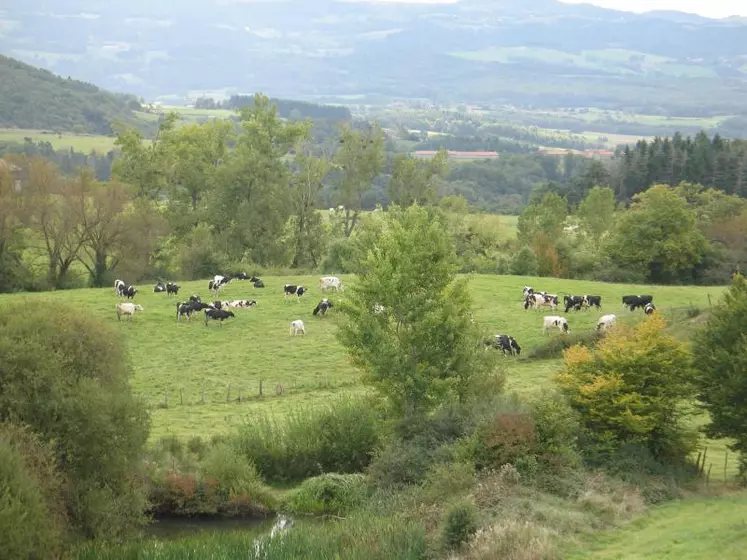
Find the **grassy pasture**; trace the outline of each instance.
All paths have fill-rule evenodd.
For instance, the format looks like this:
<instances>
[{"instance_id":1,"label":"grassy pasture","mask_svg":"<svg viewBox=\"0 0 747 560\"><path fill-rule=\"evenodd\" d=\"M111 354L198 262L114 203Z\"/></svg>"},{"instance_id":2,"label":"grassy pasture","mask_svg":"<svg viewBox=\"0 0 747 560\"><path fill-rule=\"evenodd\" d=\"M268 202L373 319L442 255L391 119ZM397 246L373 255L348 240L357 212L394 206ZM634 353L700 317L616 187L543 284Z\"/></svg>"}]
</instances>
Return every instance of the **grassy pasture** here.
<instances>
[{"instance_id":1,"label":"grassy pasture","mask_svg":"<svg viewBox=\"0 0 747 560\"><path fill-rule=\"evenodd\" d=\"M707 558L718 558L722 560L737 560L745 557L745 535L744 528L747 521L747 492L726 497L692 499L667 504L653 510L649 514L618 530L593 538L564 557L570 560L635 560L676 558L680 560L699 560Z\"/></svg>"},{"instance_id":2,"label":"grassy pasture","mask_svg":"<svg viewBox=\"0 0 747 560\"><path fill-rule=\"evenodd\" d=\"M26 136L36 142L49 142L55 150L66 149L73 149L79 152L88 153L95 151L99 153L105 153L113 149L116 138L102 135L77 134L66 132L58 134L50 131L31 129L9 129L5 128L0 130L0 141L24 144Z\"/></svg>"},{"instance_id":3,"label":"grassy pasture","mask_svg":"<svg viewBox=\"0 0 747 560\"><path fill-rule=\"evenodd\" d=\"M225 323L206 326L201 319L176 321L175 298L153 293L151 285L142 285L134 301L145 309L130 322L117 323L114 308L119 299L112 288L75 290L26 295L22 294L0 295L0 305L19 300L60 300L86 309L110 322L123 334L135 371L132 388L152 405L152 439L173 434L184 438L222 433L261 413L280 414L322 402L335 395L365 391L336 338L334 308L326 318L312 317L312 311L321 296L317 276L293 277L264 277L266 288L257 290L248 282L234 281L225 287L219 299L257 299L257 308L235 310L236 318ZM509 333L518 339L524 355L550 337L561 336L558 332L542 335L542 316L551 312L523 310L520 290L526 284L555 293L595 294L603 296L603 311L572 312L567 315L572 332L591 331L602 313L617 313L619 322L633 322L641 319L642 312L621 311L620 297L625 294L650 293L664 317L682 317L681 309L691 305L707 308L709 293L714 302L724 288L629 286L547 278L476 275L470 281L476 319L483 325L486 334ZM506 359L510 390L528 392L548 384L560 361L522 359ZM209 301L207 281L181 283L180 302L196 292ZM303 284L311 290L299 300L284 301L282 286L286 283ZM299 318L306 322L306 337L289 337L289 321ZM718 451L709 448L709 458L718 466ZM349 276L342 279L348 286L355 280ZM258 396L260 379L263 383L263 397ZM283 388L282 396L275 393L279 383ZM344 293L329 298L344 297Z\"/></svg>"}]
</instances>

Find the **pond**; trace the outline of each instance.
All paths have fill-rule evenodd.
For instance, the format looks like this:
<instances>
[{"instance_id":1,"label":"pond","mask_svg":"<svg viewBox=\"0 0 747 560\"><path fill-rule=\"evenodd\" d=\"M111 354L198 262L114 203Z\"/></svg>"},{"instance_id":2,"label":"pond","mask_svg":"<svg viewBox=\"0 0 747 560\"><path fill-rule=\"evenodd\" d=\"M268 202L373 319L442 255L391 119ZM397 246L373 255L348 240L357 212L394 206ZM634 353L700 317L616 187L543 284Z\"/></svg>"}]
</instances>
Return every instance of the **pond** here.
<instances>
[{"instance_id":1,"label":"pond","mask_svg":"<svg viewBox=\"0 0 747 560\"><path fill-rule=\"evenodd\" d=\"M158 519L144 529L145 537L150 537L160 540L171 540L191 536L195 536L204 533L240 532L259 536L270 532L277 520L274 516L265 518L232 518L228 519L222 518L199 517L191 518L168 518Z\"/></svg>"}]
</instances>

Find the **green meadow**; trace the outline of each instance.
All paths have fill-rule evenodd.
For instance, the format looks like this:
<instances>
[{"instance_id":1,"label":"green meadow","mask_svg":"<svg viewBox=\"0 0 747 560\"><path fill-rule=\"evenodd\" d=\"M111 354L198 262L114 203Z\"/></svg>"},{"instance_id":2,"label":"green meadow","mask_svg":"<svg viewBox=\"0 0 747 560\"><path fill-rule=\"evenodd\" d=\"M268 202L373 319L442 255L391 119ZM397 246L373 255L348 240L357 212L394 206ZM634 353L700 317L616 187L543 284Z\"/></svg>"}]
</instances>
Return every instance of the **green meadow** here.
<instances>
[{"instance_id":1,"label":"green meadow","mask_svg":"<svg viewBox=\"0 0 747 560\"><path fill-rule=\"evenodd\" d=\"M141 285L134 301L145 308L129 322L123 320L117 326L127 344L135 373L132 383L134 390L149 403L152 413L152 439L170 435L182 437L220 435L260 414L283 414L301 407L311 407L339 394L364 392L359 372L354 369L336 338L336 319L334 307L324 319L311 314L322 295L318 286L318 276L263 277L267 288L255 289L250 282L236 280L227 285L218 297L223 300L254 299L259 303L255 308L234 310L236 317L223 324L211 323L207 327L201 317L176 322L176 298L152 291L153 285ZM659 311L670 321L673 334L685 337L701 324L705 314L689 319L684 310L696 307L704 310L721 295L723 287L632 286L546 278L476 275L469 280L474 303L474 315L487 335L505 333L513 335L522 347L521 358L506 358L509 391L527 392L548 386L561 365L560 359L531 359L532 350L561 335L558 331L542 334L542 317L553 311L523 310L522 289L526 284L557 294L601 294L604 310L569 312L567 316L572 334L591 332L602 314L617 313L619 322L631 323L642 319L642 312L622 311L620 299L623 294L651 293ZM115 307L120 300L112 288L84 289L32 294L1 295L0 304L25 298L62 301L82 307L110 322L117 323ZM206 280L181 283L179 302L196 293L206 301L211 299ZM301 298L284 300L283 284L303 284L311 289ZM301 318L306 326L306 336L290 337L289 322ZM709 457L718 465L717 450L709 448ZM334 301L345 297L344 293L326 295ZM355 279L342 275L344 285L350 286Z\"/></svg>"}]
</instances>

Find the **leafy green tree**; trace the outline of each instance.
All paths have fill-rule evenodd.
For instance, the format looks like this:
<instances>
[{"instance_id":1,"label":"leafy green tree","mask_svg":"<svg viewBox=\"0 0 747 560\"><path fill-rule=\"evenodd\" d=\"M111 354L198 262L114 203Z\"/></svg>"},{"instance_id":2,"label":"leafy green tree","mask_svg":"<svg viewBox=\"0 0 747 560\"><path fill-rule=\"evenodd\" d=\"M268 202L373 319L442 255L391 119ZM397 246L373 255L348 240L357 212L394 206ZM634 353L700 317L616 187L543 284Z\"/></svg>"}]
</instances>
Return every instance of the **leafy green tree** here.
<instances>
[{"instance_id":1,"label":"leafy green tree","mask_svg":"<svg viewBox=\"0 0 747 560\"><path fill-rule=\"evenodd\" d=\"M693 348L693 362L697 373L696 380L700 401L710 415L710 420L705 429L709 437L734 439L732 449L741 454L741 475L747 474L747 464L745 460L747 449L747 411L744 406L747 395L747 322L747 283L743 275L735 274L729 289L712 311L707 324L696 336L697 343Z\"/></svg>"},{"instance_id":2,"label":"leafy green tree","mask_svg":"<svg viewBox=\"0 0 747 560\"><path fill-rule=\"evenodd\" d=\"M292 182L292 218L293 236L295 243L295 253L291 264L295 267L311 264L315 269L319 263L323 249L325 232L322 226L322 216L316 209L316 203L323 187L323 183L331 169L331 161L325 156L318 157L313 154L310 146L306 141L296 147L294 176Z\"/></svg>"},{"instance_id":3,"label":"leafy green tree","mask_svg":"<svg viewBox=\"0 0 747 560\"><path fill-rule=\"evenodd\" d=\"M564 232L564 223L568 213L568 205L566 200L553 192L547 192L540 197L535 196L520 215L518 222L518 239L529 246L537 259L538 271L539 275L561 275L563 266L559 258L557 250L557 242L562 239Z\"/></svg>"},{"instance_id":4,"label":"leafy green tree","mask_svg":"<svg viewBox=\"0 0 747 560\"><path fill-rule=\"evenodd\" d=\"M156 201L167 191L170 179L173 171L174 159L170 143L166 139L174 130L179 117L177 113L171 111L160 124L155 138L148 143L137 129L129 128L119 133L115 141L115 145L121 152L119 157L115 160L112 170L113 176L123 182L134 186L139 196Z\"/></svg>"},{"instance_id":5,"label":"leafy green tree","mask_svg":"<svg viewBox=\"0 0 747 560\"><path fill-rule=\"evenodd\" d=\"M21 194L16 191L14 177L11 171L11 165L17 166L0 158L0 292L8 291L20 286L22 273L21 251L24 245L21 238L20 233L22 222Z\"/></svg>"},{"instance_id":6,"label":"leafy green tree","mask_svg":"<svg viewBox=\"0 0 747 560\"><path fill-rule=\"evenodd\" d=\"M132 372L123 341L112 328L83 309L49 301L21 301L0 306L0 421L27 425L43 442L53 446L60 475L64 478L64 500L68 517L74 530L81 536L96 538L121 537L137 527L144 521L145 498L140 473L142 457L149 430L148 411L131 393L130 380Z\"/></svg>"},{"instance_id":7,"label":"leafy green tree","mask_svg":"<svg viewBox=\"0 0 747 560\"><path fill-rule=\"evenodd\" d=\"M384 135L380 127L376 124L363 130L358 130L346 123L343 128L340 139L340 147L334 159L336 167L339 171L336 186L336 196L338 204L343 205L345 209L344 224L344 236L349 238L357 224L365 195L371 188L373 181L382 171L385 163L384 144Z\"/></svg>"},{"instance_id":8,"label":"leafy green tree","mask_svg":"<svg viewBox=\"0 0 747 560\"><path fill-rule=\"evenodd\" d=\"M442 147L433 159L426 161L420 160L408 154L398 154L394 159L392 166L392 176L389 183L388 190L391 202L400 206L408 206L414 203L425 205L434 203L438 194L437 188L448 172L448 152Z\"/></svg>"},{"instance_id":9,"label":"leafy green tree","mask_svg":"<svg viewBox=\"0 0 747 560\"><path fill-rule=\"evenodd\" d=\"M356 365L364 371L364 379L378 389L402 413L407 415L425 412L454 394L461 400L467 398L471 379L492 371L494 354L485 352L482 347L479 329L471 320L471 301L465 280L456 280L456 254L443 214L435 208L425 208L415 205L404 210L394 206L386 213L386 222L376 236L365 236L364 256L357 264L358 281L341 308L345 319L337 335Z\"/></svg>"},{"instance_id":10,"label":"leafy green tree","mask_svg":"<svg viewBox=\"0 0 747 560\"><path fill-rule=\"evenodd\" d=\"M257 94L252 105L242 107L240 114L242 133L238 136L235 150L229 153L218 177L210 215L218 233L230 239L230 251L234 257L243 257L245 251L253 262L265 264L286 264L287 248L283 241L283 233L292 209L287 195L292 179L290 169L285 160L295 145L309 135L309 124L280 120L275 107L265 95Z\"/></svg>"},{"instance_id":11,"label":"leafy green tree","mask_svg":"<svg viewBox=\"0 0 747 560\"><path fill-rule=\"evenodd\" d=\"M612 189L604 187L594 187L580 204L577 213L580 223L582 231L590 238L597 249L600 247L603 237L611 227L616 205L614 193Z\"/></svg>"},{"instance_id":12,"label":"leafy green tree","mask_svg":"<svg viewBox=\"0 0 747 560\"><path fill-rule=\"evenodd\" d=\"M666 185L655 185L645 192L635 196L631 208L622 214L612 230L606 245L606 253L615 262L621 266L645 273L647 280L656 283L661 283L673 280L690 271L702 260L707 248L706 239L698 227L695 212L688 206L687 201Z\"/></svg>"},{"instance_id":13,"label":"leafy green tree","mask_svg":"<svg viewBox=\"0 0 747 560\"><path fill-rule=\"evenodd\" d=\"M656 457L684 458L691 449L692 440L684 422L685 404L694 397L690 356L686 345L665 333L666 322L659 316L654 315L633 328L617 324L593 350L578 345L566 350L564 357L564 370L558 375L558 382L583 424L586 439L594 444L601 452L613 452L625 443L645 446Z\"/></svg>"}]
</instances>

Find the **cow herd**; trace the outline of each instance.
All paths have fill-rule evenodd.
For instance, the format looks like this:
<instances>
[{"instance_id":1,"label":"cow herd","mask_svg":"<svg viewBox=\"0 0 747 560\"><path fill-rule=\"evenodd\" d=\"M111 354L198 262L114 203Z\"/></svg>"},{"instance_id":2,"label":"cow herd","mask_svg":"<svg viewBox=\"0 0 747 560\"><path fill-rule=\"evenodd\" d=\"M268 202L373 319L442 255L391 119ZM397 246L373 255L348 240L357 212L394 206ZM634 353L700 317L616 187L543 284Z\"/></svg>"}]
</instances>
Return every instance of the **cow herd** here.
<instances>
[{"instance_id":1,"label":"cow herd","mask_svg":"<svg viewBox=\"0 0 747 560\"><path fill-rule=\"evenodd\" d=\"M561 303L558 295L542 291L536 291L530 286L525 286L522 293L524 310L541 310L545 308L555 311ZM588 311L592 308L602 309L602 297L598 295L565 295L562 299L566 314L570 311ZM520 355L521 348L512 336L504 334L497 334L492 338L485 341L486 348L493 348L503 351L504 355ZM652 315L656 309L653 303L653 295L627 295L622 297L623 308L628 308L631 312L641 307L646 315ZM549 330L557 328L562 334L570 334L570 329L568 321L565 317L558 315L543 316L542 332L547 334ZM613 314L602 315L597 322L595 329L600 332L605 332L610 328L615 325L617 317Z\"/></svg>"},{"instance_id":2,"label":"cow herd","mask_svg":"<svg viewBox=\"0 0 747 560\"><path fill-rule=\"evenodd\" d=\"M225 320L237 317L233 310L254 308L259 304L255 299L203 302L199 295L191 295L188 300L176 303L176 321L183 319L191 320L193 316L203 313L205 325L212 321L218 321L221 326ZM249 280L256 289L264 288L266 284L259 278L240 272L228 275L215 275L208 283L208 289L213 298L217 297L221 290L233 280ZM121 321L122 315L131 322L135 313L143 311L143 306L128 301L116 304L117 319ZM322 293L331 290L338 292L344 291L341 280L333 275L320 278L319 288ZM131 301L139 291L118 278L115 282L115 294ZM282 287L285 299L292 298L298 301L308 290L304 286L287 284ZM153 289L154 293L165 293L169 296L178 296L180 286L171 282L158 282ZM321 299L312 312L312 316L325 316L334 304L326 297ZM298 319L291 322L290 336L307 334L302 320Z\"/></svg>"}]
</instances>

